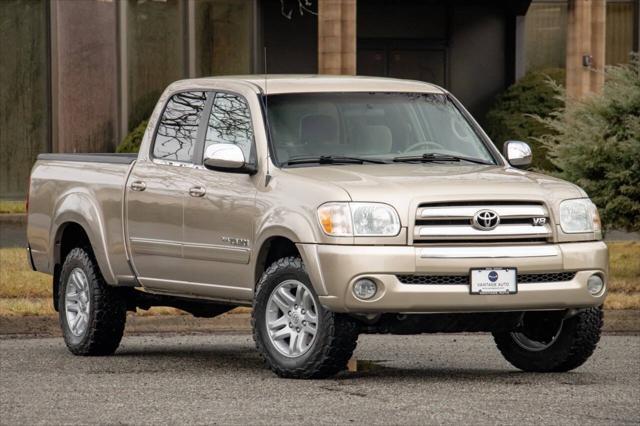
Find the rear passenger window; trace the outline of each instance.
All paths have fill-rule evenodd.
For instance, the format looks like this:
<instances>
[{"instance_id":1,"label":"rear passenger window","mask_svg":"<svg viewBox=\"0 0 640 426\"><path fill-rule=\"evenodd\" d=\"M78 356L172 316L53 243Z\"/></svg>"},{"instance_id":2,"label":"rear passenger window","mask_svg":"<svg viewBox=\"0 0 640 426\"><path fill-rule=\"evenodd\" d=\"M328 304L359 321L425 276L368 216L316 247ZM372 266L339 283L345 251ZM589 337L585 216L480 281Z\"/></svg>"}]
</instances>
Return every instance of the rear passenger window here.
<instances>
[{"instance_id":1,"label":"rear passenger window","mask_svg":"<svg viewBox=\"0 0 640 426\"><path fill-rule=\"evenodd\" d=\"M225 93L217 93L213 105L209 119L205 141L205 151L211 144L234 144L239 146L242 150L246 158L249 159L253 140L253 132L249 108L244 98L236 95Z\"/></svg>"},{"instance_id":2,"label":"rear passenger window","mask_svg":"<svg viewBox=\"0 0 640 426\"><path fill-rule=\"evenodd\" d=\"M184 162L191 162L196 142L197 133L202 113L206 103L206 92L184 92L173 95L168 102L159 123L154 144L153 158Z\"/></svg>"}]
</instances>

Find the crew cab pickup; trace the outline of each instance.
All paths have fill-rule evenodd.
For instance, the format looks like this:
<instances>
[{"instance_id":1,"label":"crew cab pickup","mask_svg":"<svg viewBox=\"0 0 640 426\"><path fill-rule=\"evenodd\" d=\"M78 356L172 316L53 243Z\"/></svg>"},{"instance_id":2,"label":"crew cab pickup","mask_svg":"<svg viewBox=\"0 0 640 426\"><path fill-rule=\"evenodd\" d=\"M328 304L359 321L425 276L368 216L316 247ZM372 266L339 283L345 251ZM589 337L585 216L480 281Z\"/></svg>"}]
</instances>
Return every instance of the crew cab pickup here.
<instances>
[{"instance_id":1,"label":"crew cab pickup","mask_svg":"<svg viewBox=\"0 0 640 426\"><path fill-rule=\"evenodd\" d=\"M254 341L266 364L281 377L325 378L345 368L361 333L491 332L504 358L524 371L566 371L578 367L592 354L599 340L608 273L608 255L596 207L577 185L526 170L532 153L524 142L507 141L501 154L465 108L445 89L422 82L377 78L313 76L248 76L183 80L169 85L153 111L138 154L41 154L32 169L28 205L28 255L34 270L53 275L53 296L66 344L76 355L104 355L114 353L122 337L127 311L159 305L173 306L202 317L213 317L240 305L251 306Z\"/></svg>"}]
</instances>

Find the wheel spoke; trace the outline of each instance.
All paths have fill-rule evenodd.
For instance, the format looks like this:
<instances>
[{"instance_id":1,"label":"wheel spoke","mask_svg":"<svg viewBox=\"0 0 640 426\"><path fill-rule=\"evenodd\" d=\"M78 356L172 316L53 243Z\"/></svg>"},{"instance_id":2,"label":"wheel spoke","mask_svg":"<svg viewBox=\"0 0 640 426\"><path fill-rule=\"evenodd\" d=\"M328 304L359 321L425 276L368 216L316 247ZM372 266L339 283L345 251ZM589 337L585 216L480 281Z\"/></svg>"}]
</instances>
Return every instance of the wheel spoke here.
<instances>
[{"instance_id":1,"label":"wheel spoke","mask_svg":"<svg viewBox=\"0 0 640 426\"><path fill-rule=\"evenodd\" d=\"M308 321L306 325L303 325L302 330L312 335L312 336L316 334L317 330L317 324L309 322Z\"/></svg>"},{"instance_id":2,"label":"wheel spoke","mask_svg":"<svg viewBox=\"0 0 640 426\"><path fill-rule=\"evenodd\" d=\"M290 309L289 305L286 302L279 293L274 293L271 298L272 300L283 313L286 314Z\"/></svg>"},{"instance_id":3,"label":"wheel spoke","mask_svg":"<svg viewBox=\"0 0 640 426\"><path fill-rule=\"evenodd\" d=\"M298 284L296 288L295 301L295 305L301 306L306 291L302 285Z\"/></svg>"},{"instance_id":4,"label":"wheel spoke","mask_svg":"<svg viewBox=\"0 0 640 426\"><path fill-rule=\"evenodd\" d=\"M287 288L281 287L278 291L278 295L281 296L283 301L285 301L288 306L291 306L295 304L295 297L288 290Z\"/></svg>"},{"instance_id":5,"label":"wheel spoke","mask_svg":"<svg viewBox=\"0 0 640 426\"><path fill-rule=\"evenodd\" d=\"M287 325L288 321L287 316L283 316L279 318L268 323L268 326L270 330L274 330Z\"/></svg>"},{"instance_id":6,"label":"wheel spoke","mask_svg":"<svg viewBox=\"0 0 640 426\"><path fill-rule=\"evenodd\" d=\"M296 344L298 340L299 337L299 333L296 333L292 332L291 335L289 343L289 353L293 355L296 348Z\"/></svg>"},{"instance_id":7,"label":"wheel spoke","mask_svg":"<svg viewBox=\"0 0 640 426\"><path fill-rule=\"evenodd\" d=\"M66 306L66 310L70 312L76 313L80 312L79 304L67 301Z\"/></svg>"},{"instance_id":8,"label":"wheel spoke","mask_svg":"<svg viewBox=\"0 0 640 426\"><path fill-rule=\"evenodd\" d=\"M293 334L292 333L291 330L287 327L285 327L271 334L272 339L274 340L278 340L283 339Z\"/></svg>"},{"instance_id":9,"label":"wheel spoke","mask_svg":"<svg viewBox=\"0 0 640 426\"><path fill-rule=\"evenodd\" d=\"M76 292L72 293L68 292L66 295L66 300L70 302L78 302L79 300L79 293Z\"/></svg>"},{"instance_id":10,"label":"wheel spoke","mask_svg":"<svg viewBox=\"0 0 640 426\"><path fill-rule=\"evenodd\" d=\"M82 292L83 292L85 288L85 284L83 278L80 273L77 269L73 271L73 274L74 280L78 289Z\"/></svg>"}]
</instances>

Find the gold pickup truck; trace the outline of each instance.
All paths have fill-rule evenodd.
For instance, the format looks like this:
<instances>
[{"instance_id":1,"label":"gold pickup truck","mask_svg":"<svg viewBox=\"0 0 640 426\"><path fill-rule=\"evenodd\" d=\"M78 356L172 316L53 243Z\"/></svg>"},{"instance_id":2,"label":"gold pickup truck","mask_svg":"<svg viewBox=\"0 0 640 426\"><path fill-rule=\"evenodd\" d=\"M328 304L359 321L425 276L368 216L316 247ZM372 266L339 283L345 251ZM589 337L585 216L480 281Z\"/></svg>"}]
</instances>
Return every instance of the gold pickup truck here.
<instances>
[{"instance_id":1,"label":"gold pickup truck","mask_svg":"<svg viewBox=\"0 0 640 426\"><path fill-rule=\"evenodd\" d=\"M159 99L144 135L139 154L42 154L32 170L28 203L28 255L33 269L53 275L53 295L67 347L76 355L104 355L114 353L122 337L127 311L159 305L172 306L205 318L218 315L238 306L252 306L253 337L268 366L281 377L325 378L345 368L361 333L491 332L500 351L509 362L524 371L570 371L588 360L599 340L608 273L608 256L596 207L579 187L555 178L523 170L531 163L531 150L525 142L506 141L503 156L462 105L444 89L422 82L376 78L313 76L248 76L183 80L170 85Z\"/></svg>"}]
</instances>

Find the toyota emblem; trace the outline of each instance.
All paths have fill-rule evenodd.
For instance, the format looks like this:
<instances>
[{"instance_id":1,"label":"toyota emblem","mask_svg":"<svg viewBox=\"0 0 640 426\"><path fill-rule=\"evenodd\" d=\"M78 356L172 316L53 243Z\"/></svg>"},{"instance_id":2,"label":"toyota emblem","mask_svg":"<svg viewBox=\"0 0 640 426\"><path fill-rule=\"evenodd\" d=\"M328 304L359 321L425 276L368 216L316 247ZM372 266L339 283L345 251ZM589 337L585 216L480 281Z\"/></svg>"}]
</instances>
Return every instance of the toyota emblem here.
<instances>
[{"instance_id":1,"label":"toyota emblem","mask_svg":"<svg viewBox=\"0 0 640 426\"><path fill-rule=\"evenodd\" d=\"M500 219L498 215L495 211L491 210L479 210L474 216L472 222L473 227L480 230L487 231L491 230L497 227L500 223Z\"/></svg>"}]
</instances>

